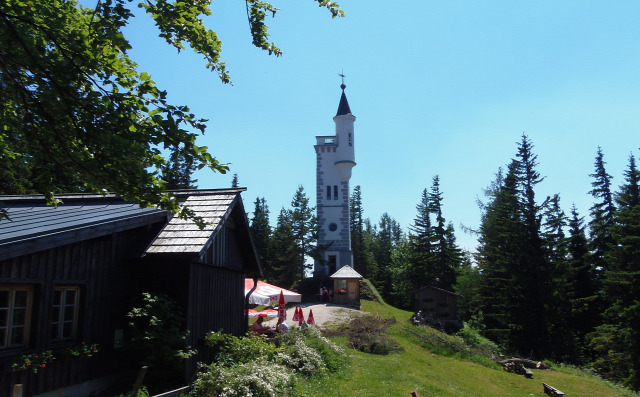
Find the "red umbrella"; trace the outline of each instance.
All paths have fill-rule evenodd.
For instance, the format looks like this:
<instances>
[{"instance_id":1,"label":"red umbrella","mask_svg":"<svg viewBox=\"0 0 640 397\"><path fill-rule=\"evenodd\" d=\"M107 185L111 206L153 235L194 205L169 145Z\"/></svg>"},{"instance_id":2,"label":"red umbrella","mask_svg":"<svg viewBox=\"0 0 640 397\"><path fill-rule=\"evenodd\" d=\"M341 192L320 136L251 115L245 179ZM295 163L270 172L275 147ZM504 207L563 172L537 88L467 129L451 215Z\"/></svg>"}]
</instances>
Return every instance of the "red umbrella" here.
<instances>
[{"instance_id":1,"label":"red umbrella","mask_svg":"<svg viewBox=\"0 0 640 397\"><path fill-rule=\"evenodd\" d=\"M282 291L281 289L280 294L278 310L278 317L284 319L282 320L286 320L286 308L284 296Z\"/></svg>"},{"instance_id":2,"label":"red umbrella","mask_svg":"<svg viewBox=\"0 0 640 397\"><path fill-rule=\"evenodd\" d=\"M307 324L315 324L315 321L313 316L312 309L310 309L309 315L308 317Z\"/></svg>"},{"instance_id":3,"label":"red umbrella","mask_svg":"<svg viewBox=\"0 0 640 397\"><path fill-rule=\"evenodd\" d=\"M278 315L278 311L274 309L267 309L260 311L257 315L257 316L262 317L277 317Z\"/></svg>"},{"instance_id":4,"label":"red umbrella","mask_svg":"<svg viewBox=\"0 0 640 397\"><path fill-rule=\"evenodd\" d=\"M299 306L296 306L295 309L294 314L292 320L293 321L299 321Z\"/></svg>"},{"instance_id":5,"label":"red umbrella","mask_svg":"<svg viewBox=\"0 0 640 397\"><path fill-rule=\"evenodd\" d=\"M303 309L300 309L299 318L299 326L301 326L305 323L304 316L302 310Z\"/></svg>"},{"instance_id":6,"label":"red umbrella","mask_svg":"<svg viewBox=\"0 0 640 397\"><path fill-rule=\"evenodd\" d=\"M258 312L256 310L252 309L248 309L248 317L250 318L254 318L258 316Z\"/></svg>"}]
</instances>

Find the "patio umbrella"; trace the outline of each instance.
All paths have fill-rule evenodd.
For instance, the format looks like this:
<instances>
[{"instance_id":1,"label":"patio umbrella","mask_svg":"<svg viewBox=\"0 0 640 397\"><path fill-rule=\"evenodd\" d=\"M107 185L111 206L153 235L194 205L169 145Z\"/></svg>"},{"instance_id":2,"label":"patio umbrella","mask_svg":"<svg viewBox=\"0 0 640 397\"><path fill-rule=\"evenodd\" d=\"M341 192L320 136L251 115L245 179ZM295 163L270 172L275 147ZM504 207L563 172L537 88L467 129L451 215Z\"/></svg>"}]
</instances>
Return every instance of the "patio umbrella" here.
<instances>
[{"instance_id":1,"label":"patio umbrella","mask_svg":"<svg viewBox=\"0 0 640 397\"><path fill-rule=\"evenodd\" d=\"M305 324L304 316L302 310L303 309L300 309L299 318L299 326L303 326L301 325Z\"/></svg>"},{"instance_id":2,"label":"patio umbrella","mask_svg":"<svg viewBox=\"0 0 640 397\"><path fill-rule=\"evenodd\" d=\"M315 324L315 321L313 316L312 309L310 309L309 315L308 317L307 324Z\"/></svg>"},{"instance_id":3,"label":"patio umbrella","mask_svg":"<svg viewBox=\"0 0 640 397\"><path fill-rule=\"evenodd\" d=\"M284 319L282 320L286 320L286 306L284 296L282 291L281 289L280 294L278 310L278 317Z\"/></svg>"},{"instance_id":4,"label":"patio umbrella","mask_svg":"<svg viewBox=\"0 0 640 397\"><path fill-rule=\"evenodd\" d=\"M256 310L252 309L248 309L248 316L249 318L253 318L258 317L258 312Z\"/></svg>"},{"instance_id":5,"label":"patio umbrella","mask_svg":"<svg viewBox=\"0 0 640 397\"><path fill-rule=\"evenodd\" d=\"M277 317L278 315L278 311L274 309L265 309L257 313L257 316L262 317Z\"/></svg>"},{"instance_id":6,"label":"patio umbrella","mask_svg":"<svg viewBox=\"0 0 640 397\"><path fill-rule=\"evenodd\" d=\"M295 322L299 320L299 306L296 306L295 309L294 314L292 320L293 321Z\"/></svg>"},{"instance_id":7,"label":"patio umbrella","mask_svg":"<svg viewBox=\"0 0 640 397\"><path fill-rule=\"evenodd\" d=\"M281 291L282 292L286 302L301 302L301 295L292 291L270 284L266 283L262 281L258 281L255 289L250 298L250 304L254 295L256 300L261 299L264 297L268 297L271 302L278 302ZM245 296L253 287L253 279L247 278L245 281ZM270 303L254 303L257 304L262 304L267 305Z\"/></svg>"}]
</instances>

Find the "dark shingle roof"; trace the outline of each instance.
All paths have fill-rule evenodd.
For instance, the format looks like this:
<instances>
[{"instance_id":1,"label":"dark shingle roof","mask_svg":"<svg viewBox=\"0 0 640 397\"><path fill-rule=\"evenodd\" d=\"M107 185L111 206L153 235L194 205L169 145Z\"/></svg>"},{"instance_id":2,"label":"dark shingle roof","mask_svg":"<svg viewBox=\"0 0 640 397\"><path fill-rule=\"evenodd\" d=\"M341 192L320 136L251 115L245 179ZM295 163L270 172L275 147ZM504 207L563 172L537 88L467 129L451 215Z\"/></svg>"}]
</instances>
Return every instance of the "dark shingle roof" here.
<instances>
[{"instance_id":1,"label":"dark shingle roof","mask_svg":"<svg viewBox=\"0 0 640 397\"><path fill-rule=\"evenodd\" d=\"M0 206L6 210L9 218L0 220L0 260L39 251L60 245L86 240L115 232L166 220L167 211L150 208L142 208L137 204L118 200L112 197L105 197L98 195L70 195L65 197L63 204L54 207L46 204L43 196L0 196Z\"/></svg>"}]
</instances>

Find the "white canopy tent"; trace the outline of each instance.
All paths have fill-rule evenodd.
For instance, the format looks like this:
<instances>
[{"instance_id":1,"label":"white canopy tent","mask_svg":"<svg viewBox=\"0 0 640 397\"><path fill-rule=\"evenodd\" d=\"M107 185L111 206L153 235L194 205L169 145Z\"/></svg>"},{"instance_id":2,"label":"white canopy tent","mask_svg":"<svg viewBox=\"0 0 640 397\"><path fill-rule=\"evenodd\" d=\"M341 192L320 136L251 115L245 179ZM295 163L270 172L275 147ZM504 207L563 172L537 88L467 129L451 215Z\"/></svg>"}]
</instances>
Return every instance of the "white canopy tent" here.
<instances>
[{"instance_id":1,"label":"white canopy tent","mask_svg":"<svg viewBox=\"0 0 640 397\"><path fill-rule=\"evenodd\" d=\"M301 295L292 291L266 283L262 281L258 281L256 289L254 290L249 299L249 304L264 305L269 305L270 303L279 301L280 293L282 291L286 303L293 302L301 302ZM253 279L247 278L245 281L245 297L253 287L254 284Z\"/></svg>"}]
</instances>

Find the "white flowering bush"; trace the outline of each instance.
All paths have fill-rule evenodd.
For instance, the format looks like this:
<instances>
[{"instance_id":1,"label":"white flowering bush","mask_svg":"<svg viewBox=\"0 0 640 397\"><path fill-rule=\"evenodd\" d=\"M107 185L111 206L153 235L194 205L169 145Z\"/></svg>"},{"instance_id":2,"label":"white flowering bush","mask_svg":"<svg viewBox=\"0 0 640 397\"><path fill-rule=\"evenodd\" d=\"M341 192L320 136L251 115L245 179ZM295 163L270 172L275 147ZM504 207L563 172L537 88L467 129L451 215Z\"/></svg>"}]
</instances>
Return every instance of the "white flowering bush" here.
<instances>
[{"instance_id":1,"label":"white flowering bush","mask_svg":"<svg viewBox=\"0 0 640 397\"><path fill-rule=\"evenodd\" d=\"M284 346L282 350L277 353L276 358L277 362L281 363L286 366L295 370L298 372L308 376L323 373L326 369L322 356L313 348L309 346L301 339L296 339L293 344Z\"/></svg>"},{"instance_id":2,"label":"white flowering bush","mask_svg":"<svg viewBox=\"0 0 640 397\"><path fill-rule=\"evenodd\" d=\"M261 397L282 396L295 395L296 380L291 370L284 366L271 362L253 361L230 367L225 367L219 364L214 364L205 367L206 370L200 372L193 384L190 395L194 397L242 397L246 396Z\"/></svg>"}]
</instances>

